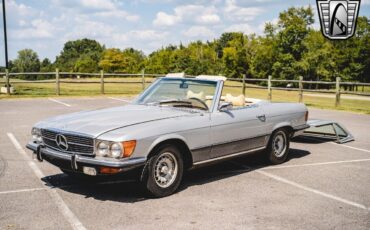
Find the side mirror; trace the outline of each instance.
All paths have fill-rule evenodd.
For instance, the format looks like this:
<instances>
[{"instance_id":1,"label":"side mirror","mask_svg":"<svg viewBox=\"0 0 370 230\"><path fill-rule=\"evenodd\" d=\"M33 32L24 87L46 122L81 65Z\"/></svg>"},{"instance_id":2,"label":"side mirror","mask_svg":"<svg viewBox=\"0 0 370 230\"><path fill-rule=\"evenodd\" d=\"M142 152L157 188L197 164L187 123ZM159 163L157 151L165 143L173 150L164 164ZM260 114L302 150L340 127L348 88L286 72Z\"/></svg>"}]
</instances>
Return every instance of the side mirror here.
<instances>
[{"instance_id":1,"label":"side mirror","mask_svg":"<svg viewBox=\"0 0 370 230\"><path fill-rule=\"evenodd\" d=\"M233 106L231 102L223 102L219 107L219 111L224 112L231 110L233 107Z\"/></svg>"}]
</instances>

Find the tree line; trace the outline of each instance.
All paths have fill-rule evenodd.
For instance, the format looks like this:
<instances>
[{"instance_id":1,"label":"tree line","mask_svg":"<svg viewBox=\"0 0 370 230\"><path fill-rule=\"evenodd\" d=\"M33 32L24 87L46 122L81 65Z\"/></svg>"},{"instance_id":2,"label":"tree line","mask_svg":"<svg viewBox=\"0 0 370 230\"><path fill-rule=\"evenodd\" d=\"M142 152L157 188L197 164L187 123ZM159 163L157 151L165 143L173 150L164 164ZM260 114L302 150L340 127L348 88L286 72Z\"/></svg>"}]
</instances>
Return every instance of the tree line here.
<instances>
[{"instance_id":1,"label":"tree line","mask_svg":"<svg viewBox=\"0 0 370 230\"><path fill-rule=\"evenodd\" d=\"M53 72L57 68L64 72L85 72L90 73L102 70L109 73L140 73L144 68L146 73L165 74L171 72L184 72L190 75L208 74L213 75L223 75L234 78L241 78L244 73L249 78L266 78L270 75L275 79L297 79L301 75L306 80L334 81L336 77L341 77L343 81L351 81L370 82L370 25L368 17L358 17L356 34L351 39L333 41L325 38L320 31L313 28L314 20L314 14L312 7L293 7L280 13L277 24L266 23L263 35L247 34L234 32L230 33L223 33L219 38L206 42L198 41L192 42L187 45L170 45L159 49L146 56L142 51L131 48L124 49L108 48L96 41L88 38L66 42L63 49L54 62L46 58L41 61L36 52L30 49L19 50L17 58L9 63L11 72ZM40 78L43 76L21 76L26 79Z\"/></svg>"}]
</instances>

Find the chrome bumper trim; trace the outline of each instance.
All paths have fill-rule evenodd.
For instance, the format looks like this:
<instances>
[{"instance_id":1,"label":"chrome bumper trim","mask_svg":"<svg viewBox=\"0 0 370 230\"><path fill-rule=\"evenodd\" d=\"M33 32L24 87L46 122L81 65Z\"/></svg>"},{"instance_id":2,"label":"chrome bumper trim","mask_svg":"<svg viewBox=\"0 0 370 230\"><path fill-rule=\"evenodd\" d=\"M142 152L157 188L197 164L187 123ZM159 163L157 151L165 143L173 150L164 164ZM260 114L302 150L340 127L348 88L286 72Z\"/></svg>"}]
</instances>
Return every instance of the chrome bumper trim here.
<instances>
[{"instance_id":1,"label":"chrome bumper trim","mask_svg":"<svg viewBox=\"0 0 370 230\"><path fill-rule=\"evenodd\" d=\"M114 168L131 169L142 166L145 164L146 160L147 159L143 157L126 159L122 160L110 159L95 158L82 156L80 155L71 155L59 152L49 148L41 148L40 151L41 154L44 155L58 159L67 161L72 162L72 156L75 156L74 162L78 164L80 163L85 164L97 166L114 167ZM31 150L35 153L37 152L38 144L33 142L31 142L26 145L26 149L27 148Z\"/></svg>"}]
</instances>

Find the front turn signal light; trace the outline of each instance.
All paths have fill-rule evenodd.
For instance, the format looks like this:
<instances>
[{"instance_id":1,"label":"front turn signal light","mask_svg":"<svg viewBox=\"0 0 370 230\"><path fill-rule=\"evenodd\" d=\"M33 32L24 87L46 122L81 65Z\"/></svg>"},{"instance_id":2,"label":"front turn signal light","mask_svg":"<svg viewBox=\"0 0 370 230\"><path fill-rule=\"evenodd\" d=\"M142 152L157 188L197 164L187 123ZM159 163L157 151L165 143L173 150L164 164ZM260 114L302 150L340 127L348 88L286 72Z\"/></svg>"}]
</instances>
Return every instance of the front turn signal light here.
<instances>
[{"instance_id":1,"label":"front turn signal light","mask_svg":"<svg viewBox=\"0 0 370 230\"><path fill-rule=\"evenodd\" d=\"M122 142L122 144L124 149L123 153L123 157L130 157L133 153L135 149L136 145L136 140L130 140L132 141L128 141Z\"/></svg>"}]
</instances>

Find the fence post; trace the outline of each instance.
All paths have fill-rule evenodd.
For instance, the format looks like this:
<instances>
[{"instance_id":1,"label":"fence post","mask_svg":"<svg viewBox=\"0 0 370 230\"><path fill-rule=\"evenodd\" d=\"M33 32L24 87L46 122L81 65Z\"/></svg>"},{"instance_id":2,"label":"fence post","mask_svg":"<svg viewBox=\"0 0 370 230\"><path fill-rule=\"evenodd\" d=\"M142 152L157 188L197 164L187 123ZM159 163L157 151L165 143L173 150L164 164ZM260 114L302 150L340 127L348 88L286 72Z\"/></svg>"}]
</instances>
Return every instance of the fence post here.
<instances>
[{"instance_id":1,"label":"fence post","mask_svg":"<svg viewBox=\"0 0 370 230\"><path fill-rule=\"evenodd\" d=\"M335 107L338 107L340 104L340 83L341 79L340 77L336 77L336 96Z\"/></svg>"},{"instance_id":2,"label":"fence post","mask_svg":"<svg viewBox=\"0 0 370 230\"><path fill-rule=\"evenodd\" d=\"M299 103L302 103L303 99L303 85L302 80L303 82L303 77L301 76L299 76Z\"/></svg>"},{"instance_id":3,"label":"fence post","mask_svg":"<svg viewBox=\"0 0 370 230\"><path fill-rule=\"evenodd\" d=\"M56 68L56 74L55 72L56 76L56 95L59 96L60 94L60 87L59 74L59 70L60 69Z\"/></svg>"},{"instance_id":4,"label":"fence post","mask_svg":"<svg viewBox=\"0 0 370 230\"><path fill-rule=\"evenodd\" d=\"M145 88L145 67L142 71L142 90L146 89Z\"/></svg>"},{"instance_id":5,"label":"fence post","mask_svg":"<svg viewBox=\"0 0 370 230\"><path fill-rule=\"evenodd\" d=\"M246 79L246 74L243 74L243 78L242 85L243 83L242 88L242 93L245 97L246 91L245 93L246 89L245 83Z\"/></svg>"},{"instance_id":6,"label":"fence post","mask_svg":"<svg viewBox=\"0 0 370 230\"><path fill-rule=\"evenodd\" d=\"M6 82L6 86L7 94L10 95L10 83L9 74L9 70L7 69L5 69Z\"/></svg>"},{"instance_id":7,"label":"fence post","mask_svg":"<svg viewBox=\"0 0 370 230\"><path fill-rule=\"evenodd\" d=\"M272 98L272 94L271 85L272 87L271 82L272 77L270 74L268 77L268 100L270 100L271 102Z\"/></svg>"},{"instance_id":8,"label":"fence post","mask_svg":"<svg viewBox=\"0 0 370 230\"><path fill-rule=\"evenodd\" d=\"M104 94L105 93L104 86L104 72L102 69L100 72L100 78L101 90L101 94Z\"/></svg>"}]
</instances>

